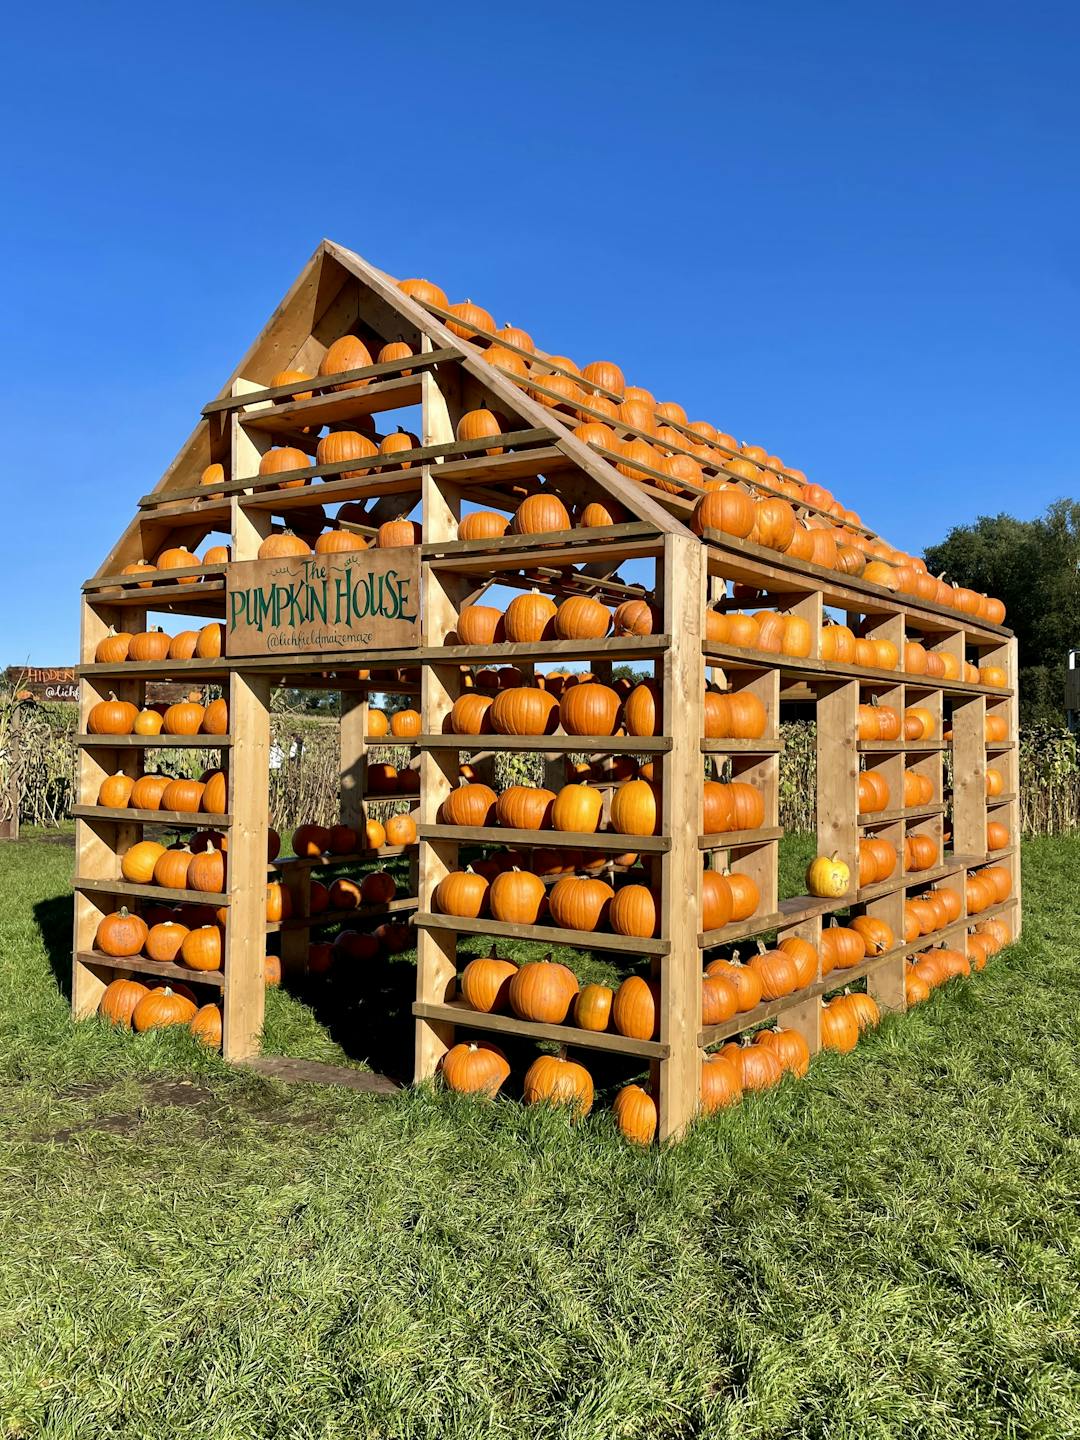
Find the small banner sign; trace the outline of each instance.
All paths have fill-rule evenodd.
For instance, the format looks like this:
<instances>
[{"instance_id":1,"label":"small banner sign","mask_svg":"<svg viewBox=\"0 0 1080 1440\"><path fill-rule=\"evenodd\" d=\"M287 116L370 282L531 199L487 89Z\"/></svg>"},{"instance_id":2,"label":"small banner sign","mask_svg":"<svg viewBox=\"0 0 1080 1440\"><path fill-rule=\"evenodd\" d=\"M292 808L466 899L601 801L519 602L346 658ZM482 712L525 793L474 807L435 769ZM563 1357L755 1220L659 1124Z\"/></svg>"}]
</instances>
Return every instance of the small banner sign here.
<instances>
[{"instance_id":1,"label":"small banner sign","mask_svg":"<svg viewBox=\"0 0 1080 1440\"><path fill-rule=\"evenodd\" d=\"M57 701L74 701L78 699L79 689L74 667L26 667L10 666L4 671L7 685L17 688L20 697Z\"/></svg>"},{"instance_id":2,"label":"small banner sign","mask_svg":"<svg viewBox=\"0 0 1080 1440\"><path fill-rule=\"evenodd\" d=\"M327 653L350 650L412 648L420 645L419 600L420 554L415 546L394 549L290 556L235 563L227 568L227 608L225 654L229 656Z\"/></svg>"}]
</instances>

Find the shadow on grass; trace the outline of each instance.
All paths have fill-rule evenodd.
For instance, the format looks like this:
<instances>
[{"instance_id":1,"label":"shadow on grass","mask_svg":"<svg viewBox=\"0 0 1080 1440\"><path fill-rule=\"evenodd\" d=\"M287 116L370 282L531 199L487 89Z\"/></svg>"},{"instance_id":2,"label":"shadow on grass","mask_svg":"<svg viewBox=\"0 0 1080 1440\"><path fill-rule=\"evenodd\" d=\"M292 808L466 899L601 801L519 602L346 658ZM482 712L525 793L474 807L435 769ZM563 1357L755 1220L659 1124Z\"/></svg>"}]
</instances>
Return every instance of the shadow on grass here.
<instances>
[{"instance_id":1,"label":"shadow on grass","mask_svg":"<svg viewBox=\"0 0 1080 1440\"><path fill-rule=\"evenodd\" d=\"M306 981L287 981L286 988L306 1005L329 1036L352 1059L365 1062L376 1071L408 1084L412 1081L413 1030L412 1003L415 998L416 972L410 956L384 956L350 967L339 965L328 975Z\"/></svg>"},{"instance_id":2,"label":"shadow on grass","mask_svg":"<svg viewBox=\"0 0 1080 1440\"><path fill-rule=\"evenodd\" d=\"M34 918L59 990L68 1001L71 997L71 979L73 936L73 905L69 893L37 902L34 907Z\"/></svg>"}]
</instances>

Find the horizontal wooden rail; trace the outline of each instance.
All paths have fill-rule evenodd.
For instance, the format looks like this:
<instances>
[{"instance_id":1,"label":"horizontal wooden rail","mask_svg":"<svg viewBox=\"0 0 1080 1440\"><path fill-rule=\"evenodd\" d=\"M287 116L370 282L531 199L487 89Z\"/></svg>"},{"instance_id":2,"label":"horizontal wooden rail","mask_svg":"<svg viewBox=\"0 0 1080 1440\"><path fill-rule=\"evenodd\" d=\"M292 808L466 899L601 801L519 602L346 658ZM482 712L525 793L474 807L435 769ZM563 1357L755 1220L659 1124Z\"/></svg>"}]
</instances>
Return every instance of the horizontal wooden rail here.
<instances>
[{"instance_id":1,"label":"horizontal wooden rail","mask_svg":"<svg viewBox=\"0 0 1080 1440\"><path fill-rule=\"evenodd\" d=\"M458 841L483 845L492 844L531 848L575 848L622 853L663 853L670 849L670 838L665 836L643 836L598 832L588 833L559 831L550 829L524 830L499 827L469 827L438 824L421 824L418 828L421 839Z\"/></svg>"},{"instance_id":2,"label":"horizontal wooden rail","mask_svg":"<svg viewBox=\"0 0 1080 1440\"><path fill-rule=\"evenodd\" d=\"M415 1016L449 1022L457 1026L540 1041L553 1041L568 1047L616 1053L651 1059L665 1059L670 1052L669 1046L657 1041L641 1041L614 1033L590 1031L570 1024L548 1024L521 1020L509 1015L480 1012L463 1002L455 1001L442 1003L415 1001L411 1010Z\"/></svg>"},{"instance_id":3,"label":"horizontal wooden rail","mask_svg":"<svg viewBox=\"0 0 1080 1440\"><path fill-rule=\"evenodd\" d=\"M215 736L211 735L179 736L159 734L155 736L79 734L75 737L76 745L85 748L193 749L226 749L232 746L232 736Z\"/></svg>"},{"instance_id":4,"label":"horizontal wooden rail","mask_svg":"<svg viewBox=\"0 0 1080 1440\"><path fill-rule=\"evenodd\" d=\"M671 750L670 737L623 737L570 736L563 734L536 736L510 736L486 733L478 735L420 735L413 743L421 750L451 749L473 751L567 752L571 753L610 754L653 754Z\"/></svg>"},{"instance_id":5,"label":"horizontal wooden rail","mask_svg":"<svg viewBox=\"0 0 1080 1440\"><path fill-rule=\"evenodd\" d=\"M732 848L746 848L778 841L785 833L783 827L764 827L754 830L744 830L706 834L698 837L698 848L703 851L714 851Z\"/></svg>"},{"instance_id":6,"label":"horizontal wooden rail","mask_svg":"<svg viewBox=\"0 0 1080 1440\"><path fill-rule=\"evenodd\" d=\"M633 938L606 932L594 932L562 929L552 926L513 924L482 918L475 919L418 911L414 921L418 927L531 941L554 946L561 945L585 949L618 951L624 954L657 955L662 956L669 953L669 944L666 940Z\"/></svg>"},{"instance_id":7,"label":"horizontal wooden rail","mask_svg":"<svg viewBox=\"0 0 1080 1440\"><path fill-rule=\"evenodd\" d=\"M153 884L142 884L104 877L90 877L76 876L72 886L77 891L103 893L113 895L141 897L165 903L196 904L218 908L230 905L229 892L205 892L169 888Z\"/></svg>"},{"instance_id":8,"label":"horizontal wooden rail","mask_svg":"<svg viewBox=\"0 0 1080 1440\"><path fill-rule=\"evenodd\" d=\"M96 951L79 951L76 958L83 963L118 970L129 971L136 974L183 981L189 984L202 985L223 989L225 985L225 977L221 970L206 971L167 962L158 962L141 955L130 957L112 957Z\"/></svg>"},{"instance_id":9,"label":"horizontal wooden rail","mask_svg":"<svg viewBox=\"0 0 1080 1440\"><path fill-rule=\"evenodd\" d=\"M186 812L110 807L91 805L72 805L71 812L72 817L95 821L134 822L180 829L184 828L222 830L230 828L232 823L231 814L211 814L207 812Z\"/></svg>"},{"instance_id":10,"label":"horizontal wooden rail","mask_svg":"<svg viewBox=\"0 0 1080 1440\"><path fill-rule=\"evenodd\" d=\"M360 379L372 380L401 374L403 370L423 370L459 357L462 353L456 349L443 348L417 354L397 360L380 362L333 375L309 377L275 386L270 386L236 395L222 396L204 405L201 411L203 416L225 413L272 401L290 400L293 395L305 391L333 391L336 386Z\"/></svg>"}]
</instances>

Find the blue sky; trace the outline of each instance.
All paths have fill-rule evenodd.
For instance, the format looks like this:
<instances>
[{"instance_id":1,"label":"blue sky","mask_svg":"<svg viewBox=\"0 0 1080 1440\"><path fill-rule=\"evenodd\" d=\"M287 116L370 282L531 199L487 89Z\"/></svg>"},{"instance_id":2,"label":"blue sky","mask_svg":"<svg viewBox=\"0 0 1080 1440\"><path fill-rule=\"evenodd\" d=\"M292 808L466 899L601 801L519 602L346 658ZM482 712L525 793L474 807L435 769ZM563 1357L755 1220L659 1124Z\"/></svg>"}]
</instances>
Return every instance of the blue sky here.
<instances>
[{"instance_id":1,"label":"blue sky","mask_svg":"<svg viewBox=\"0 0 1080 1440\"><path fill-rule=\"evenodd\" d=\"M773 3L583 6L321 7L277 3L144 7L107 3L21 8L7 17L3 160L4 402L9 535L4 567L3 662L66 663L76 658L78 584L96 567L321 236L337 238L396 275L425 274L580 361L615 358L631 379L801 466L895 542L916 551L980 512L1035 515L1057 496L1077 493L1078 124L1075 76L1080 7L1066 4Z\"/></svg>"}]
</instances>

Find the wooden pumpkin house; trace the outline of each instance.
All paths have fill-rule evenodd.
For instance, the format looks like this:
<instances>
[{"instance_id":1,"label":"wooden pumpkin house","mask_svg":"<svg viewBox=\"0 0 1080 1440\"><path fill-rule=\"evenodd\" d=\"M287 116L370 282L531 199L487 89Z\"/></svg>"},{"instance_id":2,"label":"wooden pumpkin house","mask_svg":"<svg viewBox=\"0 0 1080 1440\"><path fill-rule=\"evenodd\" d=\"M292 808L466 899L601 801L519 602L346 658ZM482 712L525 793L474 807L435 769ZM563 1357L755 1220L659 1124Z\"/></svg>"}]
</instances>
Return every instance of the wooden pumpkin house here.
<instances>
[{"instance_id":1,"label":"wooden pumpkin house","mask_svg":"<svg viewBox=\"0 0 1080 1440\"><path fill-rule=\"evenodd\" d=\"M497 1046L553 1041L572 1052L571 1068L530 1067L525 1099L566 1092L583 1107L590 1054L649 1075L649 1092L619 1099L639 1138L675 1136L730 1083L716 1048L772 1018L778 1031L724 1058L749 1089L827 1045L843 1049L874 1009L902 1010L941 980L977 967L1020 928L1015 644L998 603L936 580L800 471L633 385L608 361L580 367L425 281L397 281L337 244L323 242L82 593L81 712L73 1011L94 1014L116 978L180 993L235 1061L259 1052L267 969L302 976L340 925L359 926L358 950L416 944L415 1078L430 1078L462 1037ZM280 684L340 691L340 817L334 832L313 825L278 859L267 809L271 691ZM814 895L781 896L778 883L780 719L794 703L816 713L818 870ZM463 976L459 941L476 935L608 956L628 972L614 995L557 966ZM394 734L413 757L401 774L369 755L381 739L370 698L401 691L419 713ZM482 1046L446 1069L448 1082L496 1087L505 1064ZM495 788L493 759L510 751L541 757L543 784ZM204 775L158 775L154 755L181 750L206 756ZM409 856L409 886L369 880L372 860ZM373 802L400 799L393 836L368 826ZM172 706L147 707L147 685L186 686ZM834 996L855 986L852 1033ZM139 986L105 1004L124 1021ZM318 873L336 898L316 908L312 874Z\"/></svg>"}]
</instances>

